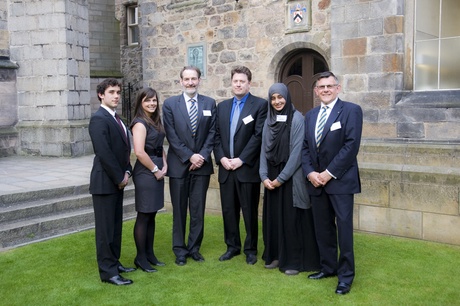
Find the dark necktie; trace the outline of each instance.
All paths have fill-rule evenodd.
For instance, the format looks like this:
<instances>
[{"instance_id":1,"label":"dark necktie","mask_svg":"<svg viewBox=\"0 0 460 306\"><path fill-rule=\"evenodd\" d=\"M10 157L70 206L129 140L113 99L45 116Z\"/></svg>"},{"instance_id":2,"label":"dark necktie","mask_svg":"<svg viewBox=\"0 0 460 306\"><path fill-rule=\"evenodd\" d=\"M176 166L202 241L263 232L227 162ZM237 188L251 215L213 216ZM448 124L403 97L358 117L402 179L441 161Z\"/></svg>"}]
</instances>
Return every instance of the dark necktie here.
<instances>
[{"instance_id":1,"label":"dark necktie","mask_svg":"<svg viewBox=\"0 0 460 306\"><path fill-rule=\"evenodd\" d=\"M241 101L237 99L236 104L233 113L233 115L230 127L230 144L229 142L230 148L230 155L232 159L234 156L234 137L240 114L240 105Z\"/></svg>"},{"instance_id":2,"label":"dark necktie","mask_svg":"<svg viewBox=\"0 0 460 306\"><path fill-rule=\"evenodd\" d=\"M118 123L119 126L121 130L125 140L127 143L127 136L125 130L121 121L120 118L116 112L115 114L115 118Z\"/></svg>"}]
</instances>

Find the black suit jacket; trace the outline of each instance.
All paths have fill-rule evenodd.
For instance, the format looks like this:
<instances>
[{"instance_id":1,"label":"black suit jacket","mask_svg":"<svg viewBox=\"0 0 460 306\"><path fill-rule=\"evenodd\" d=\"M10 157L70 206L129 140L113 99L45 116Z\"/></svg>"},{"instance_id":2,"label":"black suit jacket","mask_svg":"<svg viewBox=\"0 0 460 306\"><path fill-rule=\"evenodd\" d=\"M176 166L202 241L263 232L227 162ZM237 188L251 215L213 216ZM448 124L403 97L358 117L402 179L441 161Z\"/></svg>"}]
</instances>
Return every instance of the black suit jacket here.
<instances>
[{"instance_id":1,"label":"black suit jacket","mask_svg":"<svg viewBox=\"0 0 460 306\"><path fill-rule=\"evenodd\" d=\"M304 175L306 176L313 171L321 172L327 169L332 174L338 179L331 179L324 188L328 194L352 194L359 193L361 189L357 158L361 139L363 120L362 108L358 105L338 99L332 110L324 127L322 142L318 151L316 147L315 134L316 121L321 107L314 108L305 115L305 135L302 153L302 166ZM322 187L315 188L312 184L307 184L310 195L320 195Z\"/></svg>"},{"instance_id":2,"label":"black suit jacket","mask_svg":"<svg viewBox=\"0 0 460 306\"><path fill-rule=\"evenodd\" d=\"M239 157L244 163L241 167L235 170L237 177L240 182L253 183L260 183L259 170L259 165L262 135L263 126L267 115L268 105L267 100L249 94L243 108L241 111L234 138L234 153L235 157ZM225 183L229 173L220 163L220 158L225 157L230 158L230 150L229 146L230 136L230 117L232 109L233 98L218 103L217 109L216 142L214 152L216 162L219 166L219 170L218 177L219 183Z\"/></svg>"},{"instance_id":3,"label":"black suit jacket","mask_svg":"<svg viewBox=\"0 0 460 306\"><path fill-rule=\"evenodd\" d=\"M132 171L130 159L131 148L129 138L129 132L125 140L118 124L112 115L101 106L93 115L90 120L89 127L89 132L92 142L95 155L93 166L90 177L90 194L110 194L119 192L118 184L122 182L126 171Z\"/></svg>"},{"instance_id":4,"label":"black suit jacket","mask_svg":"<svg viewBox=\"0 0 460 306\"><path fill-rule=\"evenodd\" d=\"M211 154L214 144L215 131L216 103L214 99L203 95L198 95L198 113L196 137L192 136L191 124L183 94L171 97L165 100L163 106L163 118L166 135L169 144L169 148L167 156L168 170L167 176L174 178L184 178L189 172L189 168L191 164L189 160L192 155L196 153L201 154L205 159L204 165L200 168L191 172L198 175L210 175L214 173Z\"/></svg>"}]
</instances>

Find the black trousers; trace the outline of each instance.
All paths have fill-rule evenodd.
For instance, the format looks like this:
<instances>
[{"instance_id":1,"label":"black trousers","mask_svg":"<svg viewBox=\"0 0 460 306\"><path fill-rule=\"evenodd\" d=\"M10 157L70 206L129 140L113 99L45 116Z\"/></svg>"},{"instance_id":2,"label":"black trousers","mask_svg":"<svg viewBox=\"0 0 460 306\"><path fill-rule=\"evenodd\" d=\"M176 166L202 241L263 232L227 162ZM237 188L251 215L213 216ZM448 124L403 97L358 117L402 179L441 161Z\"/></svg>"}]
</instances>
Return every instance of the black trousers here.
<instances>
[{"instance_id":1,"label":"black trousers","mask_svg":"<svg viewBox=\"0 0 460 306\"><path fill-rule=\"evenodd\" d=\"M173 209L173 251L176 257L189 255L200 250L204 232L204 216L207 190L208 190L210 179L210 175L199 175L189 174L184 178L170 178L169 181L171 201ZM185 243L185 237L187 217L187 210L190 210L190 225L188 239L188 244Z\"/></svg>"}]
</instances>

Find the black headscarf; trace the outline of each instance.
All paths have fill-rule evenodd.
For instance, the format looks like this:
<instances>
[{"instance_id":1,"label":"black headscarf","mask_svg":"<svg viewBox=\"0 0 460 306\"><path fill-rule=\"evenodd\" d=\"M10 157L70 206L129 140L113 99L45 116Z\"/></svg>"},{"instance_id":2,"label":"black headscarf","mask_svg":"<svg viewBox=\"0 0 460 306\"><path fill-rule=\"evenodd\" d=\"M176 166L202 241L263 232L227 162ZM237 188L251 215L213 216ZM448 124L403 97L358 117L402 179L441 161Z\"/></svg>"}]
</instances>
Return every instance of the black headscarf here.
<instances>
[{"instance_id":1,"label":"black headscarf","mask_svg":"<svg viewBox=\"0 0 460 306\"><path fill-rule=\"evenodd\" d=\"M290 147L289 149L290 137L290 132L292 120L295 109L291 102L291 100L287 86L282 83L274 83L269 89L268 102L268 114L267 118L268 132L265 137L267 145L266 152L266 158L271 164L276 166L281 163L286 163L289 157ZM280 94L286 101L284 108L280 111L275 110L271 104L272 95L276 93ZM286 116L286 121L278 120L279 116Z\"/></svg>"}]
</instances>

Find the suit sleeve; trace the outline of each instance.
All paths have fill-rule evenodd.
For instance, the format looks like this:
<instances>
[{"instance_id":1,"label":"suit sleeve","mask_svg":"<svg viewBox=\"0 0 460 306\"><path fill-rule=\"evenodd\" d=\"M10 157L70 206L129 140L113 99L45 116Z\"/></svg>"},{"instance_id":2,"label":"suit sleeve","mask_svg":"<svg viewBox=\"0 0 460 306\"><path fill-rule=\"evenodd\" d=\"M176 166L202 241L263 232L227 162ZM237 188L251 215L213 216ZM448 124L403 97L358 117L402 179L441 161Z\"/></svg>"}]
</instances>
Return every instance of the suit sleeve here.
<instances>
[{"instance_id":1,"label":"suit sleeve","mask_svg":"<svg viewBox=\"0 0 460 306\"><path fill-rule=\"evenodd\" d=\"M257 160L259 159L260 155L260 149L262 138L262 132L265 120L266 120L267 112L268 108L266 100L261 99L257 101L259 105L255 118L256 122L254 126L254 130L253 134L249 140L239 156L239 158L247 164L252 167Z\"/></svg>"},{"instance_id":2,"label":"suit sleeve","mask_svg":"<svg viewBox=\"0 0 460 306\"><path fill-rule=\"evenodd\" d=\"M292 121L290 140L290 154L287 162L285 166L277 178L280 183L283 183L291 178L299 167L301 166L301 160L302 142L304 139L305 130L304 127L304 123L301 116L297 113L294 113L294 117Z\"/></svg>"},{"instance_id":3,"label":"suit sleeve","mask_svg":"<svg viewBox=\"0 0 460 306\"><path fill-rule=\"evenodd\" d=\"M345 132L345 136L343 144L339 151L327 167L327 170L339 179L340 179L356 160L357 155L359 151L360 144L362 132L363 119L363 115L361 107L355 104L349 103L351 109L348 114L348 118L346 119Z\"/></svg>"},{"instance_id":4,"label":"suit sleeve","mask_svg":"<svg viewBox=\"0 0 460 306\"><path fill-rule=\"evenodd\" d=\"M218 104L216 108L216 116L215 131L216 129L215 137L214 152L215 160L217 164L220 164L220 159L225 156L224 155L222 145L222 140L220 126L220 120L224 120L221 118L219 118L221 111L222 104Z\"/></svg>"},{"instance_id":5,"label":"suit sleeve","mask_svg":"<svg viewBox=\"0 0 460 306\"><path fill-rule=\"evenodd\" d=\"M260 153L260 154L259 175L262 182L266 179L268 178L268 171L266 157L266 145L267 147L265 134L268 133L268 128L267 123L265 120L262 136L262 143Z\"/></svg>"},{"instance_id":6,"label":"suit sleeve","mask_svg":"<svg viewBox=\"0 0 460 306\"><path fill-rule=\"evenodd\" d=\"M216 127L216 104L215 100L209 99L211 100L205 104L210 105L211 105L211 122L209 126L209 130L208 131L204 131L202 132L206 133L206 138L201 148L200 149L199 154L203 156L205 160L210 160L210 156L213 149L215 143Z\"/></svg>"},{"instance_id":7,"label":"suit sleeve","mask_svg":"<svg viewBox=\"0 0 460 306\"><path fill-rule=\"evenodd\" d=\"M190 158L194 153L190 148L188 148L178 135L175 126L176 125L175 121L175 117L173 113L173 109L171 107L171 100L166 100L163 106L163 120L166 136L170 147L179 158L182 163L188 162Z\"/></svg>"},{"instance_id":8,"label":"suit sleeve","mask_svg":"<svg viewBox=\"0 0 460 306\"><path fill-rule=\"evenodd\" d=\"M304 177L307 177L309 173L315 171L313 164L311 160L311 155L310 150L311 145L309 142L310 137L309 134L309 123L311 119L312 121L311 115L307 113L305 116L304 127L304 132L305 130L304 136L301 155L302 161L302 169Z\"/></svg>"},{"instance_id":9,"label":"suit sleeve","mask_svg":"<svg viewBox=\"0 0 460 306\"><path fill-rule=\"evenodd\" d=\"M97 115L91 117L89 127L88 127L90 136L92 141L94 152L97 158L98 158L103 169L107 174L113 182L113 183L117 185L123 181L126 169L121 168L119 161L114 153L113 149L110 145L111 141L110 138L110 129L107 120L102 116Z\"/></svg>"}]
</instances>

